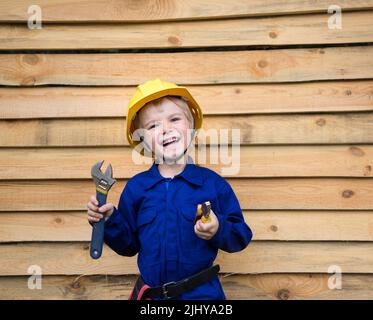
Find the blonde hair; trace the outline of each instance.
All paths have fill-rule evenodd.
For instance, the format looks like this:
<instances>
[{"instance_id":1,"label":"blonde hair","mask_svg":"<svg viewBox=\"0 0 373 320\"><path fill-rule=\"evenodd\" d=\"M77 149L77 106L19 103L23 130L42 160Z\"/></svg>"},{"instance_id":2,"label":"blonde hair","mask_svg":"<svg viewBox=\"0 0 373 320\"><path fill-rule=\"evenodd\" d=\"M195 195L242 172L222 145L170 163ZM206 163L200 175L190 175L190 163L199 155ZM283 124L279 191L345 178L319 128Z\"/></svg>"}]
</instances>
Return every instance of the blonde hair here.
<instances>
[{"instance_id":1,"label":"blonde hair","mask_svg":"<svg viewBox=\"0 0 373 320\"><path fill-rule=\"evenodd\" d=\"M190 109L187 102L189 100L186 98L181 96L177 96L167 95L151 101L147 103L143 106L143 108L149 105L153 105L156 106L160 104L163 100L163 99L167 99L171 101L179 107L184 113L192 129L193 127L194 129L194 119ZM141 108L135 115L133 119L134 128L135 130L140 128L140 124L139 117L138 115L141 110Z\"/></svg>"}]
</instances>

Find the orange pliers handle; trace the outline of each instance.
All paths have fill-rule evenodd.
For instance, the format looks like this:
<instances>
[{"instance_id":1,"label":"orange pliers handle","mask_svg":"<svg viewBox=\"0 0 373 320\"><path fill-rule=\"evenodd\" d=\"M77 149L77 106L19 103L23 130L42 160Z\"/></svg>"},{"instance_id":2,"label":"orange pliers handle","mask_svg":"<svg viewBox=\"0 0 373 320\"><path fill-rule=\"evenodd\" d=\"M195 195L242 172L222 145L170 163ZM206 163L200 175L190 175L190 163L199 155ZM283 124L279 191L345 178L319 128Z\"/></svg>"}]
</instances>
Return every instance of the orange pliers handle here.
<instances>
[{"instance_id":1,"label":"orange pliers handle","mask_svg":"<svg viewBox=\"0 0 373 320\"><path fill-rule=\"evenodd\" d=\"M200 218L202 222L203 223L209 223L211 220L210 215L211 207L211 203L208 201L205 202L201 204L198 204L197 209L196 218L195 216L194 223L196 223Z\"/></svg>"}]
</instances>

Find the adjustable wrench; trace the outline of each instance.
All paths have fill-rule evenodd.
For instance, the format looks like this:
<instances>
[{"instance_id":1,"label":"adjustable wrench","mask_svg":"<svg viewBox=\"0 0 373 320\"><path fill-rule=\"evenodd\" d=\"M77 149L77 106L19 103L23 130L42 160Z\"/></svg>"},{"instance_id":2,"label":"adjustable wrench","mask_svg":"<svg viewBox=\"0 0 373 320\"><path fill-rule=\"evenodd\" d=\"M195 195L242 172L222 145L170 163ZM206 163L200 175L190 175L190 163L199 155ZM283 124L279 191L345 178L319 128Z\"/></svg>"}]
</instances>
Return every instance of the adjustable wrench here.
<instances>
[{"instance_id":1,"label":"adjustable wrench","mask_svg":"<svg viewBox=\"0 0 373 320\"><path fill-rule=\"evenodd\" d=\"M101 170L101 167L104 161L103 160L98 162L91 168L91 174L96 186L96 198L98 202L98 207L100 207L106 203L107 197L108 192L112 186L116 181L113 177L112 166L109 164L104 174ZM92 224L92 233L90 249L90 256L94 259L99 259L102 253L104 234L105 217L99 221Z\"/></svg>"}]
</instances>

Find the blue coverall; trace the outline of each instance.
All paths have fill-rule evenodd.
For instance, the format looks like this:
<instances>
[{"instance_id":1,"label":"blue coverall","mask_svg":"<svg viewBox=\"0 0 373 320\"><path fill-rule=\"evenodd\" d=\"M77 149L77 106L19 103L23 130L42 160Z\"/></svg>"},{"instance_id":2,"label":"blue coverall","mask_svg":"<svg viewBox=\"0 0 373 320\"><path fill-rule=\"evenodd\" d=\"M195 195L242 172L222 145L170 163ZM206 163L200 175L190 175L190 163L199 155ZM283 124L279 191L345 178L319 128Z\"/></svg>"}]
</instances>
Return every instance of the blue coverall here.
<instances>
[{"instance_id":1,"label":"blue coverall","mask_svg":"<svg viewBox=\"0 0 373 320\"><path fill-rule=\"evenodd\" d=\"M104 242L113 250L120 255L131 256L138 254L137 260L139 269L145 283L152 287L161 285L173 281L177 281L199 272L211 266L216 257L218 249L228 252L235 252L243 250L249 243L252 237L252 232L249 226L245 223L239 203L229 183L217 173L207 168L195 165L189 156L188 162L181 173L172 178L165 178L159 173L158 166L155 161L149 170L139 173L129 179L121 195L118 208L114 208L113 214L105 222ZM219 221L219 227L217 233L209 240L200 239L194 232L194 220L197 210L197 205L210 200L212 209ZM206 300L215 299L226 299L224 292L217 274L209 281L177 297L179 300L190 299Z\"/></svg>"}]
</instances>

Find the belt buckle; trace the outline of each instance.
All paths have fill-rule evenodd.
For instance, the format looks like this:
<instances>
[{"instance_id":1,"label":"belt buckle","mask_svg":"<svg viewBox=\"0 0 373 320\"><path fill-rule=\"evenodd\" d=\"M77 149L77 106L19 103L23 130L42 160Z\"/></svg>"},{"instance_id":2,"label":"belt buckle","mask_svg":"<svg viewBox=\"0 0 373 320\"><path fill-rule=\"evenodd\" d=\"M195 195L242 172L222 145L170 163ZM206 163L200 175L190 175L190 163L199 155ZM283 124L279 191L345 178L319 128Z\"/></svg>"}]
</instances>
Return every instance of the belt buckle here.
<instances>
[{"instance_id":1,"label":"belt buckle","mask_svg":"<svg viewBox=\"0 0 373 320\"><path fill-rule=\"evenodd\" d=\"M170 299L173 298L168 296L168 291L166 287L170 285L174 285L177 283L174 281L170 281L172 282L169 282L165 284L162 285L162 292L166 299Z\"/></svg>"}]
</instances>

